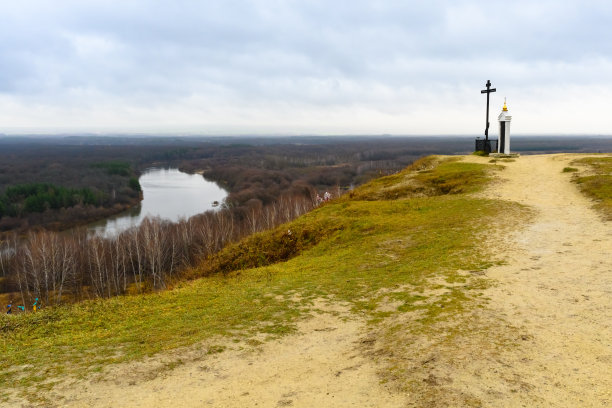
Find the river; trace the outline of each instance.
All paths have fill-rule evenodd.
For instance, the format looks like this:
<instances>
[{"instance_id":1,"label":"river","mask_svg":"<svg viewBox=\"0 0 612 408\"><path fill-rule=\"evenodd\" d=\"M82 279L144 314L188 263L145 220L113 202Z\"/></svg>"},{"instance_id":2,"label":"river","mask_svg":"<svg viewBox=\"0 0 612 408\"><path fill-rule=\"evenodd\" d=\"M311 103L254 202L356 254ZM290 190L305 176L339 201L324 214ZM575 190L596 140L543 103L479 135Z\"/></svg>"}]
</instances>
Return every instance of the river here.
<instances>
[{"instance_id":1,"label":"river","mask_svg":"<svg viewBox=\"0 0 612 408\"><path fill-rule=\"evenodd\" d=\"M184 173L175 168L152 168L145 171L139 179L143 194L143 199L140 204L127 211L89 225L89 230L99 235L108 237L113 236L131 227L139 225L148 215L172 221L177 221L182 218L188 218L194 215L216 208L227 197L227 192L214 183L205 179L199 174L190 174Z\"/></svg>"}]
</instances>

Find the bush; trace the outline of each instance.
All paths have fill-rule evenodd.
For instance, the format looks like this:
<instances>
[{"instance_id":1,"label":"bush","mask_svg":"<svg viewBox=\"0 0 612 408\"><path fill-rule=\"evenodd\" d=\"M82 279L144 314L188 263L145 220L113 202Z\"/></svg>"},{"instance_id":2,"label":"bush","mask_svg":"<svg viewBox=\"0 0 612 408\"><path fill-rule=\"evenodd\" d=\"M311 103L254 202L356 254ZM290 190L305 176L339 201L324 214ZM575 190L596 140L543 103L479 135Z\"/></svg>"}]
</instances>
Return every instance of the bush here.
<instances>
[{"instance_id":1,"label":"bush","mask_svg":"<svg viewBox=\"0 0 612 408\"><path fill-rule=\"evenodd\" d=\"M204 276L216 273L229 273L233 271L264 266L289 260L305 250L313 247L323 239L344 228L341 223L322 222L324 223L302 224L292 223L288 229L286 224L271 231L267 231L253 235L237 243L228 246L218 253L210 257L199 271Z\"/></svg>"}]
</instances>

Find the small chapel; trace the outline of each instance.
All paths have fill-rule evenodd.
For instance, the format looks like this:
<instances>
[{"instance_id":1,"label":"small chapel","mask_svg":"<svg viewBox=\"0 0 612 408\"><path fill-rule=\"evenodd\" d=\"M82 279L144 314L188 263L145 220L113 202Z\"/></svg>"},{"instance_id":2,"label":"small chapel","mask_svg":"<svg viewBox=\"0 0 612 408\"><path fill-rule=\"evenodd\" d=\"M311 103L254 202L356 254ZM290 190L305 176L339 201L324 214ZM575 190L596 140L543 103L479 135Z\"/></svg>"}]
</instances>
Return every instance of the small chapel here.
<instances>
[{"instance_id":1,"label":"small chapel","mask_svg":"<svg viewBox=\"0 0 612 408\"><path fill-rule=\"evenodd\" d=\"M510 147L510 126L512 117L509 114L505 97L504 100L504 104L501 112L498 117L499 127L498 153L503 154L511 154Z\"/></svg>"},{"instance_id":2,"label":"small chapel","mask_svg":"<svg viewBox=\"0 0 612 408\"><path fill-rule=\"evenodd\" d=\"M487 155L491 154L496 155L510 155L518 158L518 154L512 154L510 150L510 126L512 117L509 114L507 106L506 98L504 98L504 104L501 112L498 116L499 128L499 140L489 139L489 106L490 94L496 92L496 88L491 88L492 83L488 79L485 85L486 89L479 91L483 94L486 94L487 98L486 103L486 122L484 134L485 138L477 137L475 141L475 152L482 152ZM496 141L496 146L492 144Z\"/></svg>"}]
</instances>

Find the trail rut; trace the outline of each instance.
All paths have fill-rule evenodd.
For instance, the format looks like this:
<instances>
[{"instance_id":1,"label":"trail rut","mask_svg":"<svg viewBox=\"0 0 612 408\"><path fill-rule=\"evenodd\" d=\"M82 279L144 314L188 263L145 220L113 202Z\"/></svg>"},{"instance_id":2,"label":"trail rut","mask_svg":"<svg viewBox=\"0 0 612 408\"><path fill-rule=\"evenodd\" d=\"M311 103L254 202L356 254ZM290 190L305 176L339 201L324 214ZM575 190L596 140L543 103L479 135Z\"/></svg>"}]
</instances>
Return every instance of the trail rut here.
<instances>
[{"instance_id":1,"label":"trail rut","mask_svg":"<svg viewBox=\"0 0 612 408\"><path fill-rule=\"evenodd\" d=\"M499 175L499 180L480 194L488 198L515 201L530 207L536 212L533 220L503 238L482 243L492 246L505 264L488 269L485 274L496 284L485 291L488 302L483 312L519 331L519 345L498 351L494 358L482 355L477 344L468 344L463 351L465 364L446 373L454 391L474 397L475 406L506 407L599 407L612 406L612 226L599 215L562 170L576 155L521 156L515 162L503 163L507 168ZM299 323L298 333L263 345L255 351L232 350L195 362L190 362L156 378L130 385L123 381L91 382L68 386L58 392L64 396L61 406L128 407L196 406L235 407L258 406L327 407L389 407L418 406L418 396L403 395L381 386L377 371L381 368L361 352L359 343L364 339L365 323L348 312L348 307L337 305L336 313L315 313L312 318ZM460 406L452 400L441 400L426 406ZM130 364L111 370L117 376L130 371ZM488 159L473 156L463 160L487 163Z\"/></svg>"},{"instance_id":2,"label":"trail rut","mask_svg":"<svg viewBox=\"0 0 612 408\"><path fill-rule=\"evenodd\" d=\"M517 161L503 164L507 168L500 174L501 182L492 186L484 193L486 197L519 202L536 210L535 219L525 228L509 236L497 249L505 265L489 269L487 275L498 283L485 294L491 299L488 307L501 318L520 329L522 342L518 348L500 354L500 362L488 368L497 371L494 376L482 375L488 369L478 360L461 372L455 373L457 387L464 388L479 397L485 406L603 407L612 405L612 225L592 209L592 204L562 170L577 155L538 155L520 157ZM516 387L506 387L491 380L502 378L515 383ZM477 162L484 159L468 158ZM481 376L474 376L477 369Z\"/></svg>"}]
</instances>

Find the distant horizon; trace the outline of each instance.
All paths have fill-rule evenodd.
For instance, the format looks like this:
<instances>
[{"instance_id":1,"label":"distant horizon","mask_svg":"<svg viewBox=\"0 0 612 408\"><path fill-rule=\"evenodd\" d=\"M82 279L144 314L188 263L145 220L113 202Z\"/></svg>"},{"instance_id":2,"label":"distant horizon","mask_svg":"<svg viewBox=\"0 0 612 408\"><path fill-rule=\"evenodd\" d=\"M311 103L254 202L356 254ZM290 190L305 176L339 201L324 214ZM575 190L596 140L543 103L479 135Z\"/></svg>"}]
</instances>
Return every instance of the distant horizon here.
<instances>
[{"instance_id":1,"label":"distant horizon","mask_svg":"<svg viewBox=\"0 0 612 408\"><path fill-rule=\"evenodd\" d=\"M352 134L346 133L340 134L307 134L273 133L267 134L263 133L227 134L221 134L166 132L89 132L47 132L9 133L0 132L0 138L16 138L20 137L29 138L62 137L85 138L92 137L112 138L125 137L144 138L148 137L155 138L226 138L301 138L316 137L327 138L343 138L347 137L366 138L386 137L391 138L432 138L445 137L468 138L484 138L484 135L468 134L404 134L372 133ZM519 134L512 134L512 138L537 137L579 138L583 137L594 138L612 138L612 134L572 134L550 133L523 133ZM497 139L498 134L490 134L489 138Z\"/></svg>"}]
</instances>

